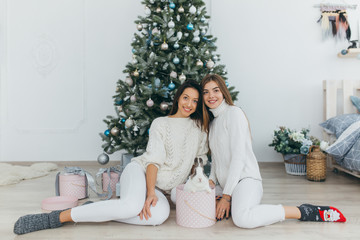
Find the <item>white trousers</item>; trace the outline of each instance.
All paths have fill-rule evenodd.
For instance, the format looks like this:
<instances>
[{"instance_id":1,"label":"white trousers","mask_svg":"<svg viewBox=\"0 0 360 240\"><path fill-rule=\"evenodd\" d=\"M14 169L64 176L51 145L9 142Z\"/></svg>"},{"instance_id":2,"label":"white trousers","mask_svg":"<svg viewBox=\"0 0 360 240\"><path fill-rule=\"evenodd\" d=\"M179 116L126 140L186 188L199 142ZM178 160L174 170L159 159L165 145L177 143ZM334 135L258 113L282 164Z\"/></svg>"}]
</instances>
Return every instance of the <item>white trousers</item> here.
<instances>
[{"instance_id":1,"label":"white trousers","mask_svg":"<svg viewBox=\"0 0 360 240\"><path fill-rule=\"evenodd\" d=\"M269 225L281 221L285 220L285 211L282 205L266 205L260 204L263 194L262 181L249 178L245 178L240 181L235 188L232 195L231 209L231 213L234 224L239 227L244 228L254 228ZM222 195L222 188L217 186L216 193L218 195Z\"/></svg>"},{"instance_id":2,"label":"white trousers","mask_svg":"<svg viewBox=\"0 0 360 240\"><path fill-rule=\"evenodd\" d=\"M103 201L93 203L73 208L71 211L71 216L74 222L96 222L115 221L132 224L141 225L161 225L169 216L170 210L170 206L164 194L156 189L155 191L158 198L158 201L155 207L150 207L152 217L147 220L144 218L140 220L139 214L143 208L146 198L146 179L144 170L137 162L132 162L127 165L122 174L120 180L120 199Z\"/></svg>"}]
</instances>

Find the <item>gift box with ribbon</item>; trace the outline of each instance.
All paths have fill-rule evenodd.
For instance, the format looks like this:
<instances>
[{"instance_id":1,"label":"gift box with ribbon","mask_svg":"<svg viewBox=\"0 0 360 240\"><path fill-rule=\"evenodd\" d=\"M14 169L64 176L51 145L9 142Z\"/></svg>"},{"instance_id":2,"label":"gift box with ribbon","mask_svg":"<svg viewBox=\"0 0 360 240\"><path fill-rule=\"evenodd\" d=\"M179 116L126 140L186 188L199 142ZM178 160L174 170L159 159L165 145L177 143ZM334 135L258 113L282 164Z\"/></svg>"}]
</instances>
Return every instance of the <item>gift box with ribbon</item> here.
<instances>
[{"instance_id":1,"label":"gift box with ribbon","mask_svg":"<svg viewBox=\"0 0 360 240\"><path fill-rule=\"evenodd\" d=\"M102 180L102 188L103 192L107 193L109 199L110 198L116 195L116 185L119 181L122 170L123 169L119 166L114 166L116 167L105 168L101 168L96 175L97 178L101 176Z\"/></svg>"}]
</instances>

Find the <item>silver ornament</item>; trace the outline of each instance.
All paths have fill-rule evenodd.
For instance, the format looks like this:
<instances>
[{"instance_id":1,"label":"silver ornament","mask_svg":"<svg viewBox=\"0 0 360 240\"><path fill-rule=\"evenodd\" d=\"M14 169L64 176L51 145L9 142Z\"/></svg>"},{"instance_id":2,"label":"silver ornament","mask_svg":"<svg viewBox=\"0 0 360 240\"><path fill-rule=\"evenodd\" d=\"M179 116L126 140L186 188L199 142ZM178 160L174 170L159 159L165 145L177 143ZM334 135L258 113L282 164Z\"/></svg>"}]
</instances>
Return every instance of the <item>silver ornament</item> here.
<instances>
[{"instance_id":1,"label":"silver ornament","mask_svg":"<svg viewBox=\"0 0 360 240\"><path fill-rule=\"evenodd\" d=\"M196 63L196 66L203 66L203 62L200 60L199 59Z\"/></svg>"},{"instance_id":2,"label":"silver ornament","mask_svg":"<svg viewBox=\"0 0 360 240\"><path fill-rule=\"evenodd\" d=\"M207 49L205 52L205 54L209 54L210 53Z\"/></svg>"},{"instance_id":3,"label":"silver ornament","mask_svg":"<svg viewBox=\"0 0 360 240\"><path fill-rule=\"evenodd\" d=\"M130 77L126 77L125 82L131 87L133 85L133 81Z\"/></svg>"},{"instance_id":4,"label":"silver ornament","mask_svg":"<svg viewBox=\"0 0 360 240\"><path fill-rule=\"evenodd\" d=\"M178 40L181 40L183 33L181 32L177 32L177 36Z\"/></svg>"},{"instance_id":5,"label":"silver ornament","mask_svg":"<svg viewBox=\"0 0 360 240\"><path fill-rule=\"evenodd\" d=\"M137 25L137 30L140 31L143 29L143 26L140 24Z\"/></svg>"},{"instance_id":6,"label":"silver ornament","mask_svg":"<svg viewBox=\"0 0 360 240\"><path fill-rule=\"evenodd\" d=\"M161 13L161 8L159 6L156 10L157 13Z\"/></svg>"},{"instance_id":7,"label":"silver ornament","mask_svg":"<svg viewBox=\"0 0 360 240\"><path fill-rule=\"evenodd\" d=\"M179 47L179 46L178 42L175 42L173 47L176 49L180 48Z\"/></svg>"},{"instance_id":8,"label":"silver ornament","mask_svg":"<svg viewBox=\"0 0 360 240\"><path fill-rule=\"evenodd\" d=\"M134 121L130 118L125 121L125 126L128 128L130 128L132 125L133 127Z\"/></svg>"},{"instance_id":9,"label":"silver ornament","mask_svg":"<svg viewBox=\"0 0 360 240\"><path fill-rule=\"evenodd\" d=\"M122 106L118 106L118 108L117 108L119 112L122 112L123 108Z\"/></svg>"},{"instance_id":10,"label":"silver ornament","mask_svg":"<svg viewBox=\"0 0 360 240\"><path fill-rule=\"evenodd\" d=\"M135 102L137 100L135 95L132 95L130 98L130 100L131 102Z\"/></svg>"},{"instance_id":11,"label":"silver ornament","mask_svg":"<svg viewBox=\"0 0 360 240\"><path fill-rule=\"evenodd\" d=\"M182 83L186 80L186 76L182 73L179 77L179 79L181 82Z\"/></svg>"},{"instance_id":12,"label":"silver ornament","mask_svg":"<svg viewBox=\"0 0 360 240\"><path fill-rule=\"evenodd\" d=\"M178 10L179 13L183 13L184 11L184 9L181 5Z\"/></svg>"},{"instance_id":13,"label":"silver ornament","mask_svg":"<svg viewBox=\"0 0 360 240\"><path fill-rule=\"evenodd\" d=\"M170 74L170 77L173 78L177 78L177 73L174 71L173 70Z\"/></svg>"},{"instance_id":14,"label":"silver ornament","mask_svg":"<svg viewBox=\"0 0 360 240\"><path fill-rule=\"evenodd\" d=\"M214 66L215 64L211 59L207 61L206 66L208 69L212 69Z\"/></svg>"},{"instance_id":15,"label":"silver ornament","mask_svg":"<svg viewBox=\"0 0 360 240\"><path fill-rule=\"evenodd\" d=\"M146 16L150 16L151 14L151 10L147 7L145 7L145 14Z\"/></svg>"},{"instance_id":16,"label":"silver ornament","mask_svg":"<svg viewBox=\"0 0 360 240\"><path fill-rule=\"evenodd\" d=\"M202 29L201 31L201 35L205 35L206 33L206 29Z\"/></svg>"},{"instance_id":17,"label":"silver ornament","mask_svg":"<svg viewBox=\"0 0 360 240\"><path fill-rule=\"evenodd\" d=\"M102 164L103 165L107 164L109 161L109 156L107 154L103 153L99 155L97 159L98 163Z\"/></svg>"},{"instance_id":18,"label":"silver ornament","mask_svg":"<svg viewBox=\"0 0 360 240\"><path fill-rule=\"evenodd\" d=\"M189 36L189 33L184 33L184 36L187 37Z\"/></svg>"},{"instance_id":19,"label":"silver ornament","mask_svg":"<svg viewBox=\"0 0 360 240\"><path fill-rule=\"evenodd\" d=\"M168 109L169 106L168 103L164 102L163 101L160 105L160 109L164 111Z\"/></svg>"},{"instance_id":20,"label":"silver ornament","mask_svg":"<svg viewBox=\"0 0 360 240\"><path fill-rule=\"evenodd\" d=\"M161 46L161 49L164 50L168 50L168 45L165 41Z\"/></svg>"},{"instance_id":21,"label":"silver ornament","mask_svg":"<svg viewBox=\"0 0 360 240\"><path fill-rule=\"evenodd\" d=\"M156 34L160 32L159 31L156 27L152 30L152 34Z\"/></svg>"},{"instance_id":22,"label":"silver ornament","mask_svg":"<svg viewBox=\"0 0 360 240\"><path fill-rule=\"evenodd\" d=\"M132 62L133 64L137 64L138 62L136 58L133 58Z\"/></svg>"},{"instance_id":23,"label":"silver ornament","mask_svg":"<svg viewBox=\"0 0 360 240\"><path fill-rule=\"evenodd\" d=\"M196 12L196 7L192 5L189 10L189 11L191 14L195 14Z\"/></svg>"},{"instance_id":24,"label":"silver ornament","mask_svg":"<svg viewBox=\"0 0 360 240\"><path fill-rule=\"evenodd\" d=\"M114 136L118 136L120 132L120 129L116 127L113 127L110 132L112 132L110 133Z\"/></svg>"},{"instance_id":25,"label":"silver ornament","mask_svg":"<svg viewBox=\"0 0 360 240\"><path fill-rule=\"evenodd\" d=\"M195 36L193 39L193 42L198 43L200 41L200 37L199 36Z\"/></svg>"},{"instance_id":26,"label":"silver ornament","mask_svg":"<svg viewBox=\"0 0 360 240\"><path fill-rule=\"evenodd\" d=\"M168 24L169 29L170 28L174 28L175 27L175 23L171 20Z\"/></svg>"},{"instance_id":27,"label":"silver ornament","mask_svg":"<svg viewBox=\"0 0 360 240\"><path fill-rule=\"evenodd\" d=\"M219 60L218 59L218 56L214 55L212 59L215 61Z\"/></svg>"},{"instance_id":28,"label":"silver ornament","mask_svg":"<svg viewBox=\"0 0 360 240\"><path fill-rule=\"evenodd\" d=\"M110 145L111 146L109 146L105 148L105 152L108 154L112 154L114 151L114 147Z\"/></svg>"},{"instance_id":29,"label":"silver ornament","mask_svg":"<svg viewBox=\"0 0 360 240\"><path fill-rule=\"evenodd\" d=\"M152 4L154 4L154 0L152 0L148 1Z\"/></svg>"},{"instance_id":30,"label":"silver ornament","mask_svg":"<svg viewBox=\"0 0 360 240\"><path fill-rule=\"evenodd\" d=\"M148 107L152 107L154 104L153 100L150 98L151 99L147 100L146 104Z\"/></svg>"},{"instance_id":31,"label":"silver ornament","mask_svg":"<svg viewBox=\"0 0 360 240\"><path fill-rule=\"evenodd\" d=\"M136 38L134 36L132 39L132 42L135 42L136 40Z\"/></svg>"}]
</instances>

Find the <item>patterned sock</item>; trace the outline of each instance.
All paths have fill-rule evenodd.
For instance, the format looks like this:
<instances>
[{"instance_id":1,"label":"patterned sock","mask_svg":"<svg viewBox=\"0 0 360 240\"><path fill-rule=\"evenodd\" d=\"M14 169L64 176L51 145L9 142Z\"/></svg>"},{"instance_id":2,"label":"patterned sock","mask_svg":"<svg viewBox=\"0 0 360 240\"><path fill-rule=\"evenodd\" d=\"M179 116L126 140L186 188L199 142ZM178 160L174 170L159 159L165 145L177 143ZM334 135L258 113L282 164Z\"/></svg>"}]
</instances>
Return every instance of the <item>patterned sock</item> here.
<instances>
[{"instance_id":1,"label":"patterned sock","mask_svg":"<svg viewBox=\"0 0 360 240\"><path fill-rule=\"evenodd\" d=\"M305 221L309 221L328 222L346 222L346 219L340 211L336 208L329 206L316 206L309 204L302 204L302 205L298 207L301 213L301 218L298 220Z\"/></svg>"},{"instance_id":2,"label":"patterned sock","mask_svg":"<svg viewBox=\"0 0 360 240\"><path fill-rule=\"evenodd\" d=\"M45 229L56 228L60 227L63 225L60 221L59 215L64 210L60 210L58 211L54 211L50 213L34 214L27 215L20 217L17 221L14 226L14 233L19 235L22 234L28 233Z\"/></svg>"}]
</instances>

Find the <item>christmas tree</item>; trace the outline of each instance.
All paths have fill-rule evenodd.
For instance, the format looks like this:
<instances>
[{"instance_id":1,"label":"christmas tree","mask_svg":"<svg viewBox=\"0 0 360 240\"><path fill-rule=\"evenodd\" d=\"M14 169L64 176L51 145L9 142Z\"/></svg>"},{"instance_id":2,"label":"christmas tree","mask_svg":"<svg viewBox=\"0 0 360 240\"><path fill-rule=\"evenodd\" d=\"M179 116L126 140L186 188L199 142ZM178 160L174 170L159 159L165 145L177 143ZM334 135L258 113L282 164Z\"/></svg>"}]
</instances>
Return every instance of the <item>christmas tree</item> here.
<instances>
[{"instance_id":1,"label":"christmas tree","mask_svg":"<svg viewBox=\"0 0 360 240\"><path fill-rule=\"evenodd\" d=\"M209 25L208 23L209 17L206 12L205 3L201 0L145 0L141 3L145 6L145 17L139 16L135 22L137 30L131 42L133 56L132 60L126 66L124 72L127 78L118 80L114 101L116 117L108 116L104 121L107 125L107 130L100 134L104 142L103 146L105 153L99 156L106 159L107 155L119 150L124 149L135 156L144 152L148 141L148 131L153 120L158 117L167 115L171 107L173 98L178 86L188 79L199 81L208 73L217 73L226 80L226 73L224 65L219 64L220 56L216 53L215 38L208 34ZM228 87L235 101L238 92L234 91L234 87Z\"/></svg>"}]
</instances>

